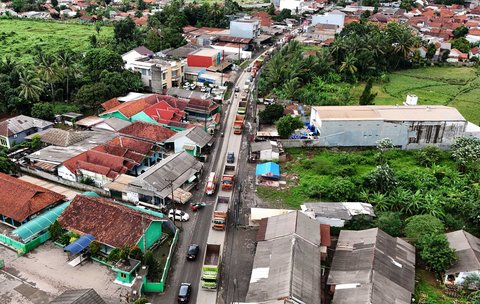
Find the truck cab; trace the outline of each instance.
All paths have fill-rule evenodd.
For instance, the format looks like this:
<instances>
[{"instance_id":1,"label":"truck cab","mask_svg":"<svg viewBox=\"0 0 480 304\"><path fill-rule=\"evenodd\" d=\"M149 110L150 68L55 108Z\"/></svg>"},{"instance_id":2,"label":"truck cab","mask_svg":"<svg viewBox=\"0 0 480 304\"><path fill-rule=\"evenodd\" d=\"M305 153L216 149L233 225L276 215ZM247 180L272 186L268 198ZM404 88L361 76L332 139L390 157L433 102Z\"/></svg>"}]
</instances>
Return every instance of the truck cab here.
<instances>
[{"instance_id":1,"label":"truck cab","mask_svg":"<svg viewBox=\"0 0 480 304\"><path fill-rule=\"evenodd\" d=\"M213 195L215 191L216 185L216 176L215 172L211 172L209 176L205 190L205 193L208 195Z\"/></svg>"}]
</instances>

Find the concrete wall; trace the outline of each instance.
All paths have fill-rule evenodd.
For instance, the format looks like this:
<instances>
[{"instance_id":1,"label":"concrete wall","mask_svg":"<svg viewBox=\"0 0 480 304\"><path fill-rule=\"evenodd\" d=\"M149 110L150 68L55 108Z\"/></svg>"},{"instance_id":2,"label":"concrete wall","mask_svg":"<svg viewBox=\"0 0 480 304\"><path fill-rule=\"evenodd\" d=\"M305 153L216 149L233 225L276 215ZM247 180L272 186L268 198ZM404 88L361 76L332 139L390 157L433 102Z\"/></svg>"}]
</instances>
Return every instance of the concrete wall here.
<instances>
[{"instance_id":1,"label":"concrete wall","mask_svg":"<svg viewBox=\"0 0 480 304\"><path fill-rule=\"evenodd\" d=\"M147 228L145 232L146 238L146 248L148 249L156 242L161 238L162 234L162 222L156 221L155 222L151 222L151 223ZM144 237L142 236L137 244L137 245L141 250L145 252L144 247Z\"/></svg>"},{"instance_id":2,"label":"concrete wall","mask_svg":"<svg viewBox=\"0 0 480 304\"><path fill-rule=\"evenodd\" d=\"M89 191L94 192L102 196L110 197L110 192L96 187L83 184L77 182L64 179L58 176L53 175L45 172L29 169L30 168L21 167L20 170L30 175L39 177L43 179L51 181L70 187L84 191Z\"/></svg>"},{"instance_id":3,"label":"concrete wall","mask_svg":"<svg viewBox=\"0 0 480 304\"><path fill-rule=\"evenodd\" d=\"M337 14L327 13L323 15L316 15L312 16L312 25L321 24L330 24L337 25L341 28L343 28L344 24L345 15L343 14Z\"/></svg>"}]
</instances>

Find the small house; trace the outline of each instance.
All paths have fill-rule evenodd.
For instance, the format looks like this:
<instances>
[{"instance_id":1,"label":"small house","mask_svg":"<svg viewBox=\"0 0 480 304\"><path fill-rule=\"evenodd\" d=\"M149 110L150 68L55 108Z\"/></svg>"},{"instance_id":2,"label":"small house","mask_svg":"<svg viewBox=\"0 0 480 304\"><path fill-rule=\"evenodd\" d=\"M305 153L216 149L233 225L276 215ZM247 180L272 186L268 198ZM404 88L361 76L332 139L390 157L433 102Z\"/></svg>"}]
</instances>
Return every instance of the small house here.
<instances>
[{"instance_id":1,"label":"small house","mask_svg":"<svg viewBox=\"0 0 480 304\"><path fill-rule=\"evenodd\" d=\"M23 115L19 115L2 121L0 121L0 146L8 148L12 148L16 144L23 143L26 139L26 137L37 132L45 130L49 128L53 127L53 123L51 122Z\"/></svg>"},{"instance_id":2,"label":"small house","mask_svg":"<svg viewBox=\"0 0 480 304\"><path fill-rule=\"evenodd\" d=\"M256 169L256 176L268 180L279 180L280 178L280 169L279 165L273 162L269 162L261 164L257 164Z\"/></svg>"},{"instance_id":3,"label":"small house","mask_svg":"<svg viewBox=\"0 0 480 304\"><path fill-rule=\"evenodd\" d=\"M165 141L165 143L173 145L173 149L175 153L185 151L191 155L198 157L205 153L211 145L213 137L205 131L200 127L194 127L177 133Z\"/></svg>"},{"instance_id":4,"label":"small house","mask_svg":"<svg viewBox=\"0 0 480 304\"><path fill-rule=\"evenodd\" d=\"M359 216L365 216L369 218L375 217L375 214L372 205L368 203L356 202L320 202L316 203L304 203L301 207L301 211L323 224L327 224L333 227L343 227L347 221Z\"/></svg>"},{"instance_id":5,"label":"small house","mask_svg":"<svg viewBox=\"0 0 480 304\"><path fill-rule=\"evenodd\" d=\"M445 273L445 285L461 285L464 281L466 277L472 274L480 274L480 239L463 230L460 230L452 232L446 234L450 248L456 251L457 260Z\"/></svg>"},{"instance_id":6,"label":"small house","mask_svg":"<svg viewBox=\"0 0 480 304\"><path fill-rule=\"evenodd\" d=\"M276 141L262 141L260 142L254 142L251 144L250 155L250 160L255 161L257 160L262 161L272 161L279 160L280 154L280 149Z\"/></svg>"}]
</instances>

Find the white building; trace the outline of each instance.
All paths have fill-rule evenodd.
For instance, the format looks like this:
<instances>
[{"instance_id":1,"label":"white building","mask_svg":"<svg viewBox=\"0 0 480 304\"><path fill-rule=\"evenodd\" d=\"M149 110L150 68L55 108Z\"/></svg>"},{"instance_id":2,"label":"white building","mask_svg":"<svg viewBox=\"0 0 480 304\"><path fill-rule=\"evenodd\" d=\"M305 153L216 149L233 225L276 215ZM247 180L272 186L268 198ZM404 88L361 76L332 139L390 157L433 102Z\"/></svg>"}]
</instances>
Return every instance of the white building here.
<instances>
[{"instance_id":1,"label":"white building","mask_svg":"<svg viewBox=\"0 0 480 304\"><path fill-rule=\"evenodd\" d=\"M260 24L259 20L255 19L250 16L246 16L242 18L230 21L230 36L234 37L254 39L259 35L260 31Z\"/></svg>"},{"instance_id":2,"label":"white building","mask_svg":"<svg viewBox=\"0 0 480 304\"><path fill-rule=\"evenodd\" d=\"M296 14L298 11L300 14L302 7L303 0L280 0L279 3L279 10L287 9L291 10L292 15L293 14Z\"/></svg>"},{"instance_id":3,"label":"white building","mask_svg":"<svg viewBox=\"0 0 480 304\"><path fill-rule=\"evenodd\" d=\"M430 143L439 147L448 148L456 138L465 136L467 121L455 108L443 106L326 106L324 107L312 107L310 121L310 125L315 128L319 136L315 140L315 146L340 147L361 147L376 146L377 141L386 138L391 139L394 145L403 149L418 149Z\"/></svg>"},{"instance_id":4,"label":"white building","mask_svg":"<svg viewBox=\"0 0 480 304\"><path fill-rule=\"evenodd\" d=\"M316 15L312 16L312 25L322 24L337 25L340 31L344 28L345 13L342 12L337 10L334 10L334 11L326 13L322 15Z\"/></svg>"}]
</instances>

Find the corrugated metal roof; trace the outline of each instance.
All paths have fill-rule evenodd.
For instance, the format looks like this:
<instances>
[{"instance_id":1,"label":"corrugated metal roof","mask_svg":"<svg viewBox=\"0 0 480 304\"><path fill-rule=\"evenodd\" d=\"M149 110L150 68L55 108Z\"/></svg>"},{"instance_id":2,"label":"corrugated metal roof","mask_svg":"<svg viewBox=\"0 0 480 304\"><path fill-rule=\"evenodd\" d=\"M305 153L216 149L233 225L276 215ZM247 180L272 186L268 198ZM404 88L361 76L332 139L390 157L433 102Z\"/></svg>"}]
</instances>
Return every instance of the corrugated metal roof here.
<instances>
[{"instance_id":1,"label":"corrugated metal roof","mask_svg":"<svg viewBox=\"0 0 480 304\"><path fill-rule=\"evenodd\" d=\"M23 115L18 115L20 116L13 117L0 122L0 135L8 137L22 132L34 128L38 128L43 129L53 125L53 123L51 122Z\"/></svg>"},{"instance_id":2,"label":"corrugated metal roof","mask_svg":"<svg viewBox=\"0 0 480 304\"><path fill-rule=\"evenodd\" d=\"M341 230L328 279L328 285L335 285L340 288L349 286L341 290L337 300L335 296L333 303L357 303L357 297L367 290L370 291L371 304L387 304L410 303L411 294L414 290L415 282L415 247L400 239L392 237L375 227L374 229L355 231ZM371 284L371 288L366 287Z\"/></svg>"},{"instance_id":3,"label":"corrugated metal roof","mask_svg":"<svg viewBox=\"0 0 480 304\"><path fill-rule=\"evenodd\" d=\"M317 203L304 203L302 206L302 210L313 210L313 211L317 217L337 218L337 219L350 220L353 216L358 215L364 215L375 216L373 208L371 204L359 202L319 202Z\"/></svg>"},{"instance_id":4,"label":"corrugated metal roof","mask_svg":"<svg viewBox=\"0 0 480 304\"><path fill-rule=\"evenodd\" d=\"M64 292L59 296L49 303L51 304L106 304L106 302L96 293L94 289L81 289L77 290L68 290Z\"/></svg>"},{"instance_id":5,"label":"corrugated metal roof","mask_svg":"<svg viewBox=\"0 0 480 304\"><path fill-rule=\"evenodd\" d=\"M463 230L457 230L459 231L451 232L446 234L448 240L451 248L455 250L457 257L457 261L453 264L451 268L446 271L447 274L451 274L470 271L480 270L480 239Z\"/></svg>"},{"instance_id":6,"label":"corrugated metal roof","mask_svg":"<svg viewBox=\"0 0 480 304\"><path fill-rule=\"evenodd\" d=\"M168 142L173 142L178 139L184 136L191 140L198 146L202 148L210 142L212 138L212 136L206 132L205 132L203 128L199 127L194 127L177 133L165 141Z\"/></svg>"},{"instance_id":7,"label":"corrugated metal roof","mask_svg":"<svg viewBox=\"0 0 480 304\"><path fill-rule=\"evenodd\" d=\"M173 180L173 186L174 190L182 185L190 178L201 170L203 166L200 162L186 152L184 151L172 155L164 159L144 173L139 176L133 181L129 183L129 191L144 193L151 196L153 191L159 197L164 198L168 196L171 192L170 184Z\"/></svg>"}]
</instances>

